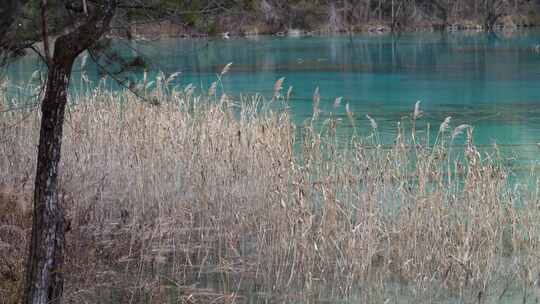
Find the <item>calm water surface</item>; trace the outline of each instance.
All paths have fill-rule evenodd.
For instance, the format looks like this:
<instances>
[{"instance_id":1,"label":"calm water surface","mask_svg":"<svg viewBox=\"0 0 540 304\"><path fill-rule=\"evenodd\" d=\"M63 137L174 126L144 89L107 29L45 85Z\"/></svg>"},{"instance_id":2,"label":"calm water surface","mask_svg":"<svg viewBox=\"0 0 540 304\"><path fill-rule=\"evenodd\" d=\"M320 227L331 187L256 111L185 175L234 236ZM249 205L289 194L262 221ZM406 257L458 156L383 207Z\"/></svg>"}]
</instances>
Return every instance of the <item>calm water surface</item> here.
<instances>
[{"instance_id":1,"label":"calm water surface","mask_svg":"<svg viewBox=\"0 0 540 304\"><path fill-rule=\"evenodd\" d=\"M285 87L293 86L293 99L290 105L295 121L299 123L310 116L312 108L311 97L316 87L320 87L321 106L327 115L331 112L345 118L344 103L348 102L358 121L358 126L367 133L369 126L365 113L376 119L384 142L390 143L399 120L405 121L417 100L422 101L423 115L421 129L429 122L434 133L446 116L453 116L452 128L464 122L474 126L476 144L486 147L496 142L508 155L515 154L519 160L538 161L540 154L536 143L540 142L540 54L533 51L534 46L540 44L540 30L507 34L487 35L483 33L458 33L454 34L422 33L376 36L360 35L356 36L289 38L261 37L257 39L204 40L167 39L151 42L117 42L118 46L128 53L136 49L147 57L154 70L161 70L167 73L182 72L177 84L182 85L192 84L207 89L227 62L233 62L232 70L223 78L224 90L231 94L251 94L257 92L270 97L275 80L286 76ZM10 78L27 79L35 69L35 59L27 59L10 67ZM337 110L332 108L333 99L341 95L345 100ZM91 76L97 74L95 68L89 72Z\"/></svg>"}]
</instances>

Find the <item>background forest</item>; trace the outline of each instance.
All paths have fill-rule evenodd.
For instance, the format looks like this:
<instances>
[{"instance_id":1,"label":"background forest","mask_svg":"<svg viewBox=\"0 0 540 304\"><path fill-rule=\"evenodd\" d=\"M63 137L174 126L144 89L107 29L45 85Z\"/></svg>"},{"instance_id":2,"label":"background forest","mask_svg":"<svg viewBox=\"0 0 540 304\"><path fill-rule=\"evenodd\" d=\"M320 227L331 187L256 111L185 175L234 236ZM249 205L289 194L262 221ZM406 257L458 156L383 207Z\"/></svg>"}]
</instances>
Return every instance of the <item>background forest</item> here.
<instances>
[{"instance_id":1,"label":"background forest","mask_svg":"<svg viewBox=\"0 0 540 304\"><path fill-rule=\"evenodd\" d=\"M164 16L170 17L172 12L174 24L182 26L189 31L213 34L218 32L229 31L236 34L255 33L274 33L291 29L298 29L321 32L340 32L378 30L408 31L415 30L445 29L451 26L455 29L479 29L490 30L497 26L509 27L538 25L539 21L539 1L533 0L291 0L234 0L226 1L204 0L190 1L162 0L163 12L155 11L157 19ZM135 16L125 16L128 19Z\"/></svg>"},{"instance_id":2,"label":"background forest","mask_svg":"<svg viewBox=\"0 0 540 304\"><path fill-rule=\"evenodd\" d=\"M448 29L455 30L469 29L480 30L491 30L497 27L509 28L533 26L540 24L540 1L536 0L333 0L194 0L190 1L172 0L148 1L136 2L136 6L149 9L129 10L114 20L117 34L151 36L177 36L214 35L225 32L235 35L266 34L285 33L293 29L319 33L353 32L366 31L406 31ZM21 23L20 28L35 28L40 19L32 15L39 12L39 1L31 0L24 6L27 24ZM66 10L55 10L57 16L49 21L54 25L56 19L59 25L65 19ZM9 9L0 14L10 15ZM59 1L48 1L52 6Z\"/></svg>"}]
</instances>

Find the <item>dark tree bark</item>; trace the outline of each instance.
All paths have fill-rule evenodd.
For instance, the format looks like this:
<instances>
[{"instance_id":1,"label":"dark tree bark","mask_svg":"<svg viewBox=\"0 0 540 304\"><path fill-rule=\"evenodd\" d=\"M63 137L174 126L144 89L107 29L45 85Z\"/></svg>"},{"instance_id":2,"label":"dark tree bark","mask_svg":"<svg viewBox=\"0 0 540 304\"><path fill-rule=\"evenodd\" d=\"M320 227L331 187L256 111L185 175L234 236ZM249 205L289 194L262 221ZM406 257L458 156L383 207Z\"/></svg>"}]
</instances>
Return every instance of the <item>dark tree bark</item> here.
<instances>
[{"instance_id":1,"label":"dark tree bark","mask_svg":"<svg viewBox=\"0 0 540 304\"><path fill-rule=\"evenodd\" d=\"M57 58L56 53L53 62L49 69L47 83L46 94L41 107L42 115L34 196L34 207L32 237L27 277L26 303L59 303L62 295L63 287L63 276L62 271L64 247L64 217L62 209L59 203L57 190L58 164L60 160L65 106L67 102L67 91L71 69L74 58Z\"/></svg>"},{"instance_id":2,"label":"dark tree bark","mask_svg":"<svg viewBox=\"0 0 540 304\"><path fill-rule=\"evenodd\" d=\"M65 222L63 210L58 198L58 165L60 161L65 107L67 103L67 94L73 63L79 54L93 45L105 33L116 10L116 0L106 0L96 6L94 14L81 25L70 33L61 36L55 41L54 54L48 64L48 75L45 96L40 107L42 112L34 195L34 206L31 243L27 267L25 294L25 303L31 304L61 303L63 290L63 274L65 235Z\"/></svg>"}]
</instances>

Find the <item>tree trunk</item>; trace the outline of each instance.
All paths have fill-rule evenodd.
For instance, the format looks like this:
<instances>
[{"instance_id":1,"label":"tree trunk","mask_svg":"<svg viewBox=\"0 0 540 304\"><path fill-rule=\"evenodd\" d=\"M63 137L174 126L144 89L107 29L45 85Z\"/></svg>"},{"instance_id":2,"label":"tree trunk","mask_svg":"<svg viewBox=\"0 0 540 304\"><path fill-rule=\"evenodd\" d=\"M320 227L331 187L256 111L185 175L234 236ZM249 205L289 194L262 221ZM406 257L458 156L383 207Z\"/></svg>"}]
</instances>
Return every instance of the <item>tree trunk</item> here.
<instances>
[{"instance_id":1,"label":"tree trunk","mask_svg":"<svg viewBox=\"0 0 540 304\"><path fill-rule=\"evenodd\" d=\"M394 31L395 21L395 15L394 0L392 0L391 3L391 17L392 31Z\"/></svg>"},{"instance_id":2,"label":"tree trunk","mask_svg":"<svg viewBox=\"0 0 540 304\"><path fill-rule=\"evenodd\" d=\"M49 69L45 96L41 106L42 116L35 183L33 221L30 254L27 267L26 296L25 303L54 303L60 303L63 290L63 274L65 233L64 226L64 213L59 201L57 188L58 184L58 166L60 159L63 130L64 114L67 101L67 93L72 66L75 58L69 56L63 57L58 50L58 41L55 53Z\"/></svg>"},{"instance_id":3,"label":"tree trunk","mask_svg":"<svg viewBox=\"0 0 540 304\"><path fill-rule=\"evenodd\" d=\"M378 7L378 17L380 23L382 20L382 4L383 0L379 0Z\"/></svg>"},{"instance_id":4,"label":"tree trunk","mask_svg":"<svg viewBox=\"0 0 540 304\"><path fill-rule=\"evenodd\" d=\"M56 39L53 58L48 63L48 75L45 95L41 107L42 114L34 194L34 205L31 242L26 272L25 299L25 304L60 304L62 300L63 284L65 233L64 227L65 223L63 210L58 197L58 165L60 160L65 107L67 103L67 92L73 64L78 55L92 46L108 29L117 7L117 0L104 0L96 4L92 15L86 18L85 22L72 31Z\"/></svg>"}]
</instances>

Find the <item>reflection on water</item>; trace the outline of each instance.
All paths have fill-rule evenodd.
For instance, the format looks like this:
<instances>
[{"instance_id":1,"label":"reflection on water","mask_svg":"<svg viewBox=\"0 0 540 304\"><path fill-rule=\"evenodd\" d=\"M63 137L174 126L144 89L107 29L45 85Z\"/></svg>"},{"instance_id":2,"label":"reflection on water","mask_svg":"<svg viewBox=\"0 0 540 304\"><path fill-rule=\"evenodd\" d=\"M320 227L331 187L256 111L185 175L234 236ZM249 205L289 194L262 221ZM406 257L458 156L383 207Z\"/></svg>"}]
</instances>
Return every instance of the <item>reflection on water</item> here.
<instances>
[{"instance_id":1,"label":"reflection on water","mask_svg":"<svg viewBox=\"0 0 540 304\"><path fill-rule=\"evenodd\" d=\"M398 122L409 116L414 103L420 99L425 113L421 123L432 125L435 132L445 117L452 116L453 127L465 122L474 125L476 143L480 145L498 144L505 152L515 153L520 160L537 160L539 155L536 145L540 140L540 54L533 51L534 46L540 44L540 31L525 31L511 34L487 35L483 33L414 33L398 35L289 38L261 37L257 39L201 40L166 39L150 43L116 42L117 48L126 54L136 55L136 48L147 58L154 73L160 70L166 73L182 72L177 84L186 85L190 83L207 89L226 63L233 62L231 72L222 79L225 91L233 94L258 92L269 96L276 78L286 77L285 87L294 86L293 100L290 105L295 120L298 124L311 115L311 95L316 87L321 87L322 109L337 115L345 115L344 103L348 102L355 113L360 127L369 128L364 116L368 113L378 121L383 140L390 143ZM29 57L10 67L8 73L12 79L28 79L36 67L37 59ZM331 104L338 95L345 97L340 109L332 109ZM99 74L95 66L90 68L90 78L97 79ZM79 77L78 68L73 77Z\"/></svg>"}]
</instances>

